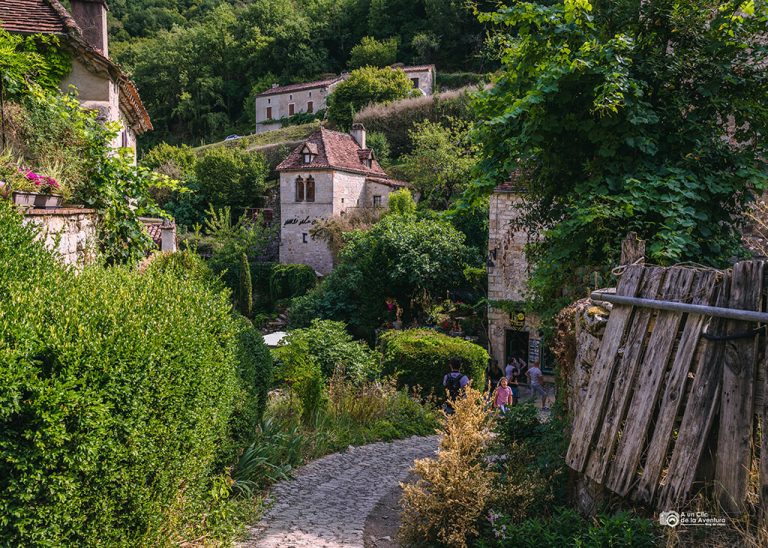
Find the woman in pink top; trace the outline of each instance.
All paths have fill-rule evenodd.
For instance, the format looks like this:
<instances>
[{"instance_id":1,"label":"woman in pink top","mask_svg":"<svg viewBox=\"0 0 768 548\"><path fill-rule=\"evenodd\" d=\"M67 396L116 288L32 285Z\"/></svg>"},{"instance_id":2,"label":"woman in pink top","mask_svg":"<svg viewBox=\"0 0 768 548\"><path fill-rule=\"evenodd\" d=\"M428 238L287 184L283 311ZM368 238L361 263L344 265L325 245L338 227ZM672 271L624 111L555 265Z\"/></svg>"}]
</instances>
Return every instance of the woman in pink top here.
<instances>
[{"instance_id":1,"label":"woman in pink top","mask_svg":"<svg viewBox=\"0 0 768 548\"><path fill-rule=\"evenodd\" d=\"M496 390L494 400L494 408L498 409L503 413L507 412L507 407L512 405L512 390L508 385L507 377L502 377Z\"/></svg>"}]
</instances>

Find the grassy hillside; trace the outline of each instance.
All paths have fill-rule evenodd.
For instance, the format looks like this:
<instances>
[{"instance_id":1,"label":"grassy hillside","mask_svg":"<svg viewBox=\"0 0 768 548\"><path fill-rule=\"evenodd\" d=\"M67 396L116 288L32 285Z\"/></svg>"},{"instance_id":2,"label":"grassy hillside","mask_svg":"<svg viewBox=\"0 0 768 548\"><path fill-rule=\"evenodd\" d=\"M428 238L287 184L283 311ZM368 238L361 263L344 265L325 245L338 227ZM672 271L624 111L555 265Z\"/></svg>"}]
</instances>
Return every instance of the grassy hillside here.
<instances>
[{"instance_id":1,"label":"grassy hillside","mask_svg":"<svg viewBox=\"0 0 768 548\"><path fill-rule=\"evenodd\" d=\"M221 141L194 148L193 150L199 153L205 150L221 146L226 146L243 147L249 151L259 150L265 147L273 147L279 145L297 144L306 138L320 127L320 122L317 121L306 124L285 127L280 129L259 134L253 134L234 139L227 141Z\"/></svg>"}]
</instances>

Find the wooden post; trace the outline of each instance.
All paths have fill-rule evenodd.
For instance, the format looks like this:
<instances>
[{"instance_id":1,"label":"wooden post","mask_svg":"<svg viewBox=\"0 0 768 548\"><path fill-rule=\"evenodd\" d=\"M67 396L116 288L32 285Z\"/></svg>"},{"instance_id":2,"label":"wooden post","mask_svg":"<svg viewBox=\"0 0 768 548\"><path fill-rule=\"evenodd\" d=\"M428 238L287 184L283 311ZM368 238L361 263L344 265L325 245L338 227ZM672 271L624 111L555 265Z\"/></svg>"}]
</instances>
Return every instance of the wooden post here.
<instances>
[{"instance_id":1,"label":"wooden post","mask_svg":"<svg viewBox=\"0 0 768 548\"><path fill-rule=\"evenodd\" d=\"M640 240L635 232L629 232L622 243L622 250L620 264L623 265L635 264L636 263L641 264L644 262L645 252L645 240Z\"/></svg>"},{"instance_id":2,"label":"wooden post","mask_svg":"<svg viewBox=\"0 0 768 548\"><path fill-rule=\"evenodd\" d=\"M744 512L751 460L751 452L754 387L758 337L756 336L725 341L725 355L721 393L721 406L715 477L715 491L721 507L729 514L740 514ZM753 310L760 310L763 273L763 263L759 261L737 263L734 267L729 307ZM741 335L755 327L754 323L729 320L726 329L727 335Z\"/></svg>"}]
</instances>

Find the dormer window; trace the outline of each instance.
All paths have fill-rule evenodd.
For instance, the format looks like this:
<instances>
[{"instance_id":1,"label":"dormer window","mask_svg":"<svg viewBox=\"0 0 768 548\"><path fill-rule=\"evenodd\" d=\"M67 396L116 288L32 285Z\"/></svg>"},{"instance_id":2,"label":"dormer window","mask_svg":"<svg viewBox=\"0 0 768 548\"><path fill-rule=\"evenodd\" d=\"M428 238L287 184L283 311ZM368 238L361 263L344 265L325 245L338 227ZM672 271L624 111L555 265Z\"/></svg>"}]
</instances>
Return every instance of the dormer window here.
<instances>
[{"instance_id":1,"label":"dormer window","mask_svg":"<svg viewBox=\"0 0 768 548\"><path fill-rule=\"evenodd\" d=\"M301 156L304 164L308 164L313 162L317 155L317 146L313 143L308 143L301 149Z\"/></svg>"}]
</instances>

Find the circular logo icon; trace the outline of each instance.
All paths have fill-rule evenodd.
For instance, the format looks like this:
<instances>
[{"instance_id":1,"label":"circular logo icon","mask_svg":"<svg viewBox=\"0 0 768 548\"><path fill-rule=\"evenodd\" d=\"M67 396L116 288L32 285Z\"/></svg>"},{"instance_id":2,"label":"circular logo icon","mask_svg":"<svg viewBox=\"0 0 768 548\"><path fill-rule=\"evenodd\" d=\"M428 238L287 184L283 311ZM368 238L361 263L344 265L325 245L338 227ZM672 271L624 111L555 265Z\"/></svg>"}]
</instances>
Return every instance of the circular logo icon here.
<instances>
[{"instance_id":1,"label":"circular logo icon","mask_svg":"<svg viewBox=\"0 0 768 548\"><path fill-rule=\"evenodd\" d=\"M675 511L668 511L666 512L662 512L659 517L659 521L661 525L665 525L673 528L679 525L680 521L680 514Z\"/></svg>"}]
</instances>

